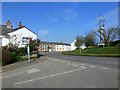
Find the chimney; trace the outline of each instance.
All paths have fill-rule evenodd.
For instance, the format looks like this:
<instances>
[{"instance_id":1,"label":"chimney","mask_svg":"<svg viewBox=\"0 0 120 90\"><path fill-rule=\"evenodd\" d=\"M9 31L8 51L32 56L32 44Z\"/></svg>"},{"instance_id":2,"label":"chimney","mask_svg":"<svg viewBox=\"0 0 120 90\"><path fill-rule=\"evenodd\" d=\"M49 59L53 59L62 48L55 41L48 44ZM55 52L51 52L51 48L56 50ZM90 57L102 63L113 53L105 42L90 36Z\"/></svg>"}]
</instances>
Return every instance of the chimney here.
<instances>
[{"instance_id":1,"label":"chimney","mask_svg":"<svg viewBox=\"0 0 120 90\"><path fill-rule=\"evenodd\" d=\"M11 24L10 20L9 19L6 23L7 28L9 28L13 29L12 25Z\"/></svg>"},{"instance_id":2,"label":"chimney","mask_svg":"<svg viewBox=\"0 0 120 90\"><path fill-rule=\"evenodd\" d=\"M21 27L23 27L20 21L18 25L19 29Z\"/></svg>"}]
</instances>

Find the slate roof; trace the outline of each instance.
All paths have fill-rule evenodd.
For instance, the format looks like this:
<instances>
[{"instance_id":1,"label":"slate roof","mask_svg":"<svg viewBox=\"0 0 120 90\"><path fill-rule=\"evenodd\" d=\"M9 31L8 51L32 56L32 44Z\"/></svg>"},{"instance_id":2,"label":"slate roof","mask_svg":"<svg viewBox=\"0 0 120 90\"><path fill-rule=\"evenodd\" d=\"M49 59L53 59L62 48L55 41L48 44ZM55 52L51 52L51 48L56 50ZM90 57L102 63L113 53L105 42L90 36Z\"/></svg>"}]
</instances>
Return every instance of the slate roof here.
<instances>
[{"instance_id":1,"label":"slate roof","mask_svg":"<svg viewBox=\"0 0 120 90\"><path fill-rule=\"evenodd\" d=\"M37 34L32 31L26 27L25 26L13 29L7 28L7 26L5 25L0 25L0 35L6 35L11 32L16 31L20 29L25 27L26 28L32 32L37 35Z\"/></svg>"},{"instance_id":2,"label":"slate roof","mask_svg":"<svg viewBox=\"0 0 120 90\"><path fill-rule=\"evenodd\" d=\"M44 44L48 44L61 45L66 45L70 46L71 45L67 43L63 43L53 42L46 42L42 41L39 43Z\"/></svg>"},{"instance_id":3,"label":"slate roof","mask_svg":"<svg viewBox=\"0 0 120 90\"><path fill-rule=\"evenodd\" d=\"M10 32L13 32L15 30L13 29L7 28L7 26L5 25L0 25L0 35L6 35Z\"/></svg>"},{"instance_id":4,"label":"slate roof","mask_svg":"<svg viewBox=\"0 0 120 90\"><path fill-rule=\"evenodd\" d=\"M14 29L14 31L16 31L22 28L26 28L30 31L37 35L37 34L28 28L24 26L23 27L19 27Z\"/></svg>"}]
</instances>

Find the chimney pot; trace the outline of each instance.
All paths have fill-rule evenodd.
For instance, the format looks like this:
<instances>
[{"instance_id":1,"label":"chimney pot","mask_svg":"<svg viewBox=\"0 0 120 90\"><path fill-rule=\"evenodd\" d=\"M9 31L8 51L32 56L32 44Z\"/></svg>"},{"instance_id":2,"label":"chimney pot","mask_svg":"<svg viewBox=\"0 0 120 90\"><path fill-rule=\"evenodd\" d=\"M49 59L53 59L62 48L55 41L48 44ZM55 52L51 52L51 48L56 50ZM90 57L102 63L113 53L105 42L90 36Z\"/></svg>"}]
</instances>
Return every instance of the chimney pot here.
<instances>
[{"instance_id":1,"label":"chimney pot","mask_svg":"<svg viewBox=\"0 0 120 90\"><path fill-rule=\"evenodd\" d=\"M13 28L9 19L6 23L7 28L11 28L12 29Z\"/></svg>"},{"instance_id":2,"label":"chimney pot","mask_svg":"<svg viewBox=\"0 0 120 90\"><path fill-rule=\"evenodd\" d=\"M21 23L22 22L19 22L18 27L23 27Z\"/></svg>"}]
</instances>

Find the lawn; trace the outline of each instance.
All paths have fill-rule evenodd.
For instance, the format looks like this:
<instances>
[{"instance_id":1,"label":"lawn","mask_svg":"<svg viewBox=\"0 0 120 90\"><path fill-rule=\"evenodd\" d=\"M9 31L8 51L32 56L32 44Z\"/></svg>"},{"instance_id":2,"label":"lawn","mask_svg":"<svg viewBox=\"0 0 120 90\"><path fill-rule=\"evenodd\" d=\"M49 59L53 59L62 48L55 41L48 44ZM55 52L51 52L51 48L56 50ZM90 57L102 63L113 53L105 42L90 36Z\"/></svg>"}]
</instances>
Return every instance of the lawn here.
<instances>
[{"instance_id":1,"label":"lawn","mask_svg":"<svg viewBox=\"0 0 120 90\"><path fill-rule=\"evenodd\" d=\"M72 51L68 51L62 52L62 54L69 55L76 55L80 56L78 55L83 56L102 56L115 57L120 57L120 53L118 52L120 48L120 47L105 47L103 48L87 48L81 51L81 55L80 52L80 50L79 49Z\"/></svg>"}]
</instances>

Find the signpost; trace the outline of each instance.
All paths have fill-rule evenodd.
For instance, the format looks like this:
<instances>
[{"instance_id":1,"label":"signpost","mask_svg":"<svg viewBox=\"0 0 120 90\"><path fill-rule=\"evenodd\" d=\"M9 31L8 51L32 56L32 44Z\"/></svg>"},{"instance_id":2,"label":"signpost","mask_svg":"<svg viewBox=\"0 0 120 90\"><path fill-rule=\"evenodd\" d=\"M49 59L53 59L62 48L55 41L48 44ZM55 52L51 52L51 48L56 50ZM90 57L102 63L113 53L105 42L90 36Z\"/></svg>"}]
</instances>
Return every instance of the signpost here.
<instances>
[{"instance_id":1,"label":"signpost","mask_svg":"<svg viewBox=\"0 0 120 90\"><path fill-rule=\"evenodd\" d=\"M27 45L27 51L28 63L30 63L30 47L29 46L30 38L26 37L22 37L22 43L23 45Z\"/></svg>"},{"instance_id":2,"label":"signpost","mask_svg":"<svg viewBox=\"0 0 120 90\"><path fill-rule=\"evenodd\" d=\"M100 46L104 47L105 43L103 42L101 38L102 38L102 34L100 33L103 33L104 29L104 20L105 22L104 17L100 16L96 17L98 18L99 26L100 38L100 43L97 45Z\"/></svg>"}]
</instances>

